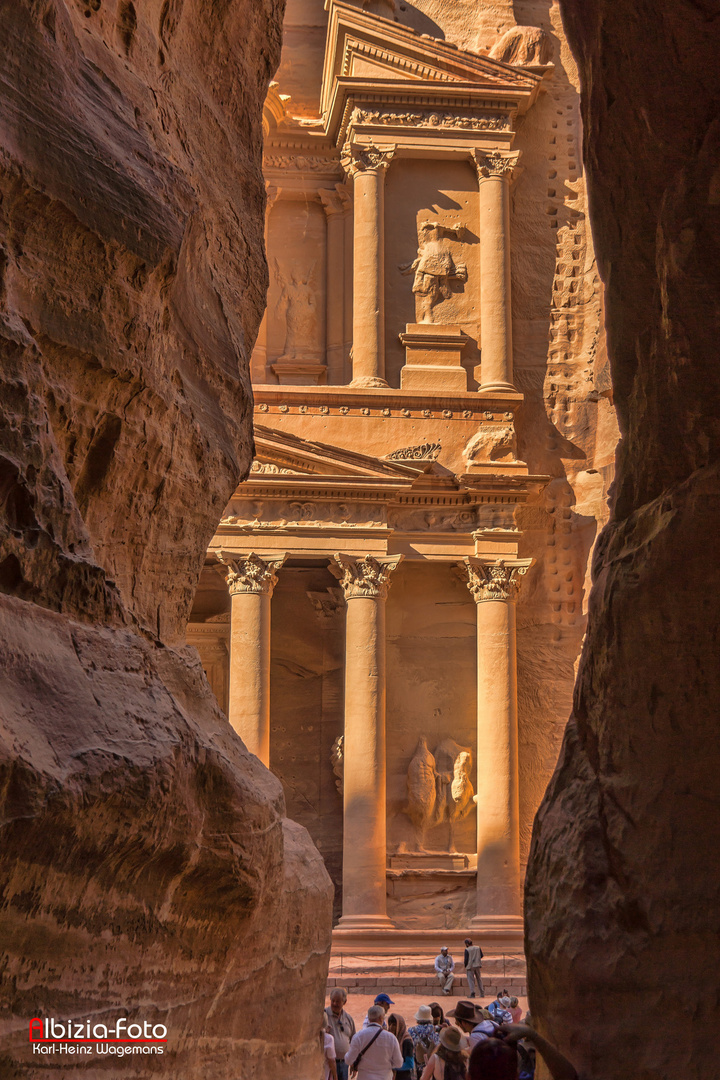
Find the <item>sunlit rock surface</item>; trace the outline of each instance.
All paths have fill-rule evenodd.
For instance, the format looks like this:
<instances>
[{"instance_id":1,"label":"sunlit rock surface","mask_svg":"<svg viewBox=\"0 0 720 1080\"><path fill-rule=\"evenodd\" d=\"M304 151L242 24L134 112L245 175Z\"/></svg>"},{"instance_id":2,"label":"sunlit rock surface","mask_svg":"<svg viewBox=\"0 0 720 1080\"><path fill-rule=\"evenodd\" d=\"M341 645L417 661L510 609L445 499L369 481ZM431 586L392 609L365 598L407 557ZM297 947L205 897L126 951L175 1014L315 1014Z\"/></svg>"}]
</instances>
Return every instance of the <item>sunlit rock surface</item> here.
<instances>
[{"instance_id":1,"label":"sunlit rock surface","mask_svg":"<svg viewBox=\"0 0 720 1080\"><path fill-rule=\"evenodd\" d=\"M566 28L580 65L584 94L585 149L595 244L605 288L609 351L622 436L613 517L596 548L588 633L561 760L536 822L526 895L530 1001L533 1016L593 1080L681 1077L696 1080L712 1075L706 1034L717 1029L718 895L718 701L720 697L718 532L720 393L717 344L720 327L720 191L718 180L720 77L716 60L720 36L716 5L675 0L654 4L563 0Z\"/></svg>"},{"instance_id":2,"label":"sunlit rock surface","mask_svg":"<svg viewBox=\"0 0 720 1080\"><path fill-rule=\"evenodd\" d=\"M262 241L261 106L279 55L282 2L216 2L19 2L0 8L3 72L0 82L0 343L2 362L0 609L2 744L2 1070L3 1076L56 1074L47 1062L16 1072L28 1054L27 1017L155 1016L170 1028L164 1057L128 1060L121 1075L229 1076L315 1075L316 1033L328 943L329 885L321 861L303 830L285 821L281 786L244 749L213 701L195 653L180 645L203 554L227 499L252 459L247 362L264 304L266 275ZM294 1005L280 1016L270 1002L279 989ZM118 1062L98 1063L96 1075L111 1075Z\"/></svg>"}]
</instances>

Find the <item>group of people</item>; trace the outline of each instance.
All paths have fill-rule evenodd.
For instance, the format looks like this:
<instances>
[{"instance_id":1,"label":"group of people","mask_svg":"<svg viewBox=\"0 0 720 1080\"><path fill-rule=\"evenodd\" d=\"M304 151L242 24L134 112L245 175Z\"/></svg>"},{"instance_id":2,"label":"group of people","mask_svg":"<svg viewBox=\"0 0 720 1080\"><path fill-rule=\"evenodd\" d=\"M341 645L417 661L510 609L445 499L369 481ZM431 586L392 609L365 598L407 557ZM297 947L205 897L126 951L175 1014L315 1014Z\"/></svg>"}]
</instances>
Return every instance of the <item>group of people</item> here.
<instances>
[{"instance_id":1,"label":"group of people","mask_svg":"<svg viewBox=\"0 0 720 1080\"><path fill-rule=\"evenodd\" d=\"M482 980L481 969L483 954L482 948L478 945L473 944L472 938L465 938L464 965L471 998L485 996ZM454 981L455 962L447 946L442 946L441 951L435 959L435 972L443 994L450 995Z\"/></svg>"},{"instance_id":2,"label":"group of people","mask_svg":"<svg viewBox=\"0 0 720 1080\"><path fill-rule=\"evenodd\" d=\"M410 1028L402 1016L389 1010L394 1003L386 993L378 994L359 1031L346 1009L347 995L343 988L335 988L330 995L330 1004L324 1011L320 1035L324 1056L324 1080L421 1080L531 1080L535 1074L535 1052L540 1053L553 1080L577 1080L576 1070L557 1050L533 1029L528 1016L524 1024L514 1021L510 996L502 990L487 1009L469 1000L461 1000L446 1016L438 1002L419 1006Z\"/></svg>"}]
</instances>

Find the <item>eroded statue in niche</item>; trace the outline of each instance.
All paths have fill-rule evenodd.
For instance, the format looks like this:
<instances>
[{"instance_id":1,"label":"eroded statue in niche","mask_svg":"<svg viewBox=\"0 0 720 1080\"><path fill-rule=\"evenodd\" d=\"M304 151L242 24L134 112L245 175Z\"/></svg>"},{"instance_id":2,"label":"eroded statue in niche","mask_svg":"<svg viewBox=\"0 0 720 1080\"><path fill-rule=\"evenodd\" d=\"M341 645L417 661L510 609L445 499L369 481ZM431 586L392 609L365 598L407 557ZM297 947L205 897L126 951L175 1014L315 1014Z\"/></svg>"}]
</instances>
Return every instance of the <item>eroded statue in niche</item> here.
<instances>
[{"instance_id":1,"label":"eroded statue in niche","mask_svg":"<svg viewBox=\"0 0 720 1080\"><path fill-rule=\"evenodd\" d=\"M317 359L319 347L319 327L317 307L317 296L318 292L314 279L316 266L315 262L304 269L294 265L286 275L281 271L278 261L274 259L274 270L280 293L277 311L284 316L286 332L283 353L279 360L299 360Z\"/></svg>"},{"instance_id":2,"label":"eroded statue in niche","mask_svg":"<svg viewBox=\"0 0 720 1080\"><path fill-rule=\"evenodd\" d=\"M464 283L468 277L466 264L454 261L451 241L462 241L466 231L463 225L445 226L438 222L426 221L418 225L418 250L416 259L411 263L402 265L398 268L402 274L414 273L412 290L415 296L416 318L417 323L435 323L434 310L438 304L452 296L452 282Z\"/></svg>"},{"instance_id":3,"label":"eroded statue in niche","mask_svg":"<svg viewBox=\"0 0 720 1080\"><path fill-rule=\"evenodd\" d=\"M343 792L344 770L344 735L340 735L334 741L331 750L330 758L334 774L336 778L335 783L338 793L342 798Z\"/></svg>"},{"instance_id":4,"label":"eroded statue in niche","mask_svg":"<svg viewBox=\"0 0 720 1080\"><path fill-rule=\"evenodd\" d=\"M416 829L420 850L425 850L426 831L436 823L437 786L436 784L437 770L434 756L428 748L426 738L420 737L416 750L408 768L407 779L408 800L406 812Z\"/></svg>"},{"instance_id":5,"label":"eroded statue in niche","mask_svg":"<svg viewBox=\"0 0 720 1080\"><path fill-rule=\"evenodd\" d=\"M407 777L408 800L405 810L416 829L419 851L426 851L426 837L428 830L444 822L448 823L449 832L448 851L455 851L455 825L470 812L475 802L474 790L471 779L472 755L469 748L463 747L452 739L445 739L437 746L434 754L429 750L426 738L421 737L409 766Z\"/></svg>"}]
</instances>

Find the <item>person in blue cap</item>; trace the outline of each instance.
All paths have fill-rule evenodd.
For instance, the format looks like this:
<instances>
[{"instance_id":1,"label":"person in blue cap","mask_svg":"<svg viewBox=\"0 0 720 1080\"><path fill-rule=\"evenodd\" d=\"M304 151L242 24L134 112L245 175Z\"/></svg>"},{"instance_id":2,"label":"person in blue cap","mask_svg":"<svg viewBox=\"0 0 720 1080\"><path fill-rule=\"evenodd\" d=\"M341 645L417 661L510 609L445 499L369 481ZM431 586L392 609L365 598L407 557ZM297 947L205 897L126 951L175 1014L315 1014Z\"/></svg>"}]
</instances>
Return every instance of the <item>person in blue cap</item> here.
<instances>
[{"instance_id":1,"label":"person in blue cap","mask_svg":"<svg viewBox=\"0 0 720 1080\"><path fill-rule=\"evenodd\" d=\"M382 1008L386 1016L390 1007L390 1006L394 1004L393 1000L385 993L379 993L374 1000L374 1005L382 1007ZM363 1022L363 1027L367 1027L368 1023L367 1016ZM386 1022L383 1022L383 1027L387 1027Z\"/></svg>"}]
</instances>

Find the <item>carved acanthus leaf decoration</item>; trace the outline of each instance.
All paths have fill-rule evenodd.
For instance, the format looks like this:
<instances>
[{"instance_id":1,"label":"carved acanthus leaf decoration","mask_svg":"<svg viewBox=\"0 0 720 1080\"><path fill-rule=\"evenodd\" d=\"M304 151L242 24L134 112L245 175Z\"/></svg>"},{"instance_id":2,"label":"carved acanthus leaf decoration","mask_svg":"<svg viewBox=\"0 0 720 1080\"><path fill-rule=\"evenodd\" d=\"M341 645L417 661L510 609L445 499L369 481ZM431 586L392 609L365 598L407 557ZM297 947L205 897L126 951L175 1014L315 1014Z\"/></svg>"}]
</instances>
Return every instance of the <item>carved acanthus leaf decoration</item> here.
<instances>
[{"instance_id":1,"label":"carved acanthus leaf decoration","mask_svg":"<svg viewBox=\"0 0 720 1080\"><path fill-rule=\"evenodd\" d=\"M463 566L467 585L476 602L491 600L510 601L516 600L520 589L521 579L533 565L534 559L516 560L499 559L493 562L475 558L465 558Z\"/></svg>"},{"instance_id":2,"label":"carved acanthus leaf decoration","mask_svg":"<svg viewBox=\"0 0 720 1080\"><path fill-rule=\"evenodd\" d=\"M435 461L439 455L441 448L441 443L425 443L419 445L401 448L393 452L387 456L386 460L400 461L407 460L420 460Z\"/></svg>"},{"instance_id":3,"label":"carved acanthus leaf decoration","mask_svg":"<svg viewBox=\"0 0 720 1080\"><path fill-rule=\"evenodd\" d=\"M337 552L329 566L330 571L340 582L346 600L361 597L379 598L386 599L389 587L391 575L403 559L401 555L377 559L370 555L362 557L353 557Z\"/></svg>"},{"instance_id":4,"label":"carved acanthus leaf decoration","mask_svg":"<svg viewBox=\"0 0 720 1080\"><path fill-rule=\"evenodd\" d=\"M266 594L271 596L277 580L277 572L287 559L289 553L284 553L267 560L252 552L247 555L241 555L222 551L218 553L218 558L225 568L225 575L230 595L245 593Z\"/></svg>"},{"instance_id":5,"label":"carved acanthus leaf decoration","mask_svg":"<svg viewBox=\"0 0 720 1080\"><path fill-rule=\"evenodd\" d=\"M353 177L359 172L378 170L387 170L395 154L395 146L387 147L382 150L373 146L363 146L352 144L346 144L343 150L341 158L341 166L346 173Z\"/></svg>"},{"instance_id":6,"label":"carved acanthus leaf decoration","mask_svg":"<svg viewBox=\"0 0 720 1080\"><path fill-rule=\"evenodd\" d=\"M519 162L520 151L506 152L496 150L486 151L475 149L471 152L478 172L479 178L483 179L492 176L506 176L510 179L513 171Z\"/></svg>"}]
</instances>

